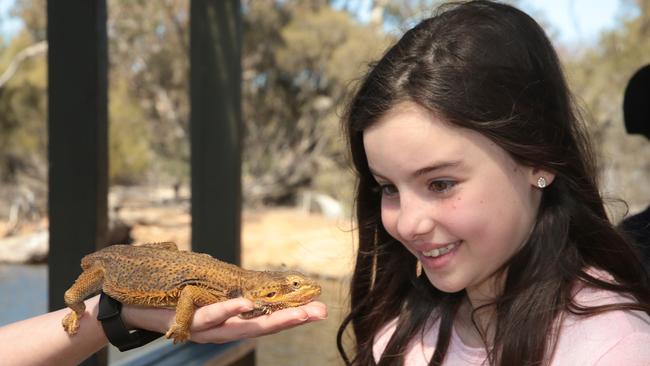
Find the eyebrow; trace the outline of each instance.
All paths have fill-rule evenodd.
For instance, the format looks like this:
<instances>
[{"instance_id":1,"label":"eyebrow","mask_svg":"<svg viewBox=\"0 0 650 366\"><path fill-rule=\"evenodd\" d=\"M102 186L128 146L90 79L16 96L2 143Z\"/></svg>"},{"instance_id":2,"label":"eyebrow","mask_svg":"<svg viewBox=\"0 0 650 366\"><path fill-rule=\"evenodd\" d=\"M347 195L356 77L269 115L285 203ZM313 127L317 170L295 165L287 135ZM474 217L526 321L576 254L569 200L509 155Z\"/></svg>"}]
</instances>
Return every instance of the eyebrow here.
<instances>
[{"instance_id":1,"label":"eyebrow","mask_svg":"<svg viewBox=\"0 0 650 366\"><path fill-rule=\"evenodd\" d=\"M412 173L411 175L413 178L417 178L421 176L432 172L437 170L441 170L447 168L451 168L456 167L461 165L461 161L457 160L453 161L443 162L421 168ZM379 174L370 167L369 168L371 174L378 178L385 179L383 180L388 180L388 179Z\"/></svg>"}]
</instances>

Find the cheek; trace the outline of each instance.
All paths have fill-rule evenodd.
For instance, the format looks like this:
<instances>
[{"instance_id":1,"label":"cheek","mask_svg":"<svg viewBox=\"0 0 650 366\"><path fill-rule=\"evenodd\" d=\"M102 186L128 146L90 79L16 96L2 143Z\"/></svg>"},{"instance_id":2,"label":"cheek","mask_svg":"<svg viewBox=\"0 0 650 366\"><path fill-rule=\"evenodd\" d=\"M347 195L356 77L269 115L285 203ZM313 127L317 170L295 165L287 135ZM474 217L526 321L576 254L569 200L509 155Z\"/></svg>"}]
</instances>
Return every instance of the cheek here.
<instances>
[{"instance_id":1,"label":"cheek","mask_svg":"<svg viewBox=\"0 0 650 366\"><path fill-rule=\"evenodd\" d=\"M498 252L510 252L516 249L523 240L530 222L530 213L515 192L500 192L496 190L490 190L472 197L465 197L469 204L463 204L458 201L450 211L451 215L455 213L459 216L454 222L453 231L463 239L473 242L472 249L481 251Z\"/></svg>"},{"instance_id":2,"label":"cheek","mask_svg":"<svg viewBox=\"0 0 650 366\"><path fill-rule=\"evenodd\" d=\"M498 206L498 199L492 199L491 194L484 186L466 182L456 194L443 201L441 213L437 218L438 227L442 229L455 238L464 240L473 243L480 243L483 247L487 238L493 234L492 230L497 226L500 218L493 213L494 206Z\"/></svg>"},{"instance_id":3,"label":"cheek","mask_svg":"<svg viewBox=\"0 0 650 366\"><path fill-rule=\"evenodd\" d=\"M381 220L384 227L389 234L395 238L399 240L397 233L397 223L399 212L398 207L395 207L395 204L386 199L382 199L381 208Z\"/></svg>"},{"instance_id":4,"label":"cheek","mask_svg":"<svg viewBox=\"0 0 650 366\"><path fill-rule=\"evenodd\" d=\"M442 210L443 214L439 216L437 222L439 227L441 227L450 234L459 239L468 240L473 237L479 236L482 234L485 224L483 223L482 204L478 204L480 199L476 197L476 201L470 196L463 194L451 198L444 204Z\"/></svg>"}]
</instances>

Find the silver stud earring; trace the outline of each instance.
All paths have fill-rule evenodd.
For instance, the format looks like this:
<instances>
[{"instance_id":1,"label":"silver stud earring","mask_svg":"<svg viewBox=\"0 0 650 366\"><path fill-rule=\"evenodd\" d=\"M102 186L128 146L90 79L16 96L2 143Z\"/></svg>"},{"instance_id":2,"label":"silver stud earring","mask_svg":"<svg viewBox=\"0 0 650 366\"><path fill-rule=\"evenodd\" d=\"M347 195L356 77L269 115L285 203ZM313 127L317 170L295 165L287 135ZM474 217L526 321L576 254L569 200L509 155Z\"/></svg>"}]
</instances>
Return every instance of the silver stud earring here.
<instances>
[{"instance_id":1,"label":"silver stud earring","mask_svg":"<svg viewBox=\"0 0 650 366\"><path fill-rule=\"evenodd\" d=\"M541 189L546 187L547 186L547 182L545 178L542 176L540 176L537 181L537 187Z\"/></svg>"}]
</instances>

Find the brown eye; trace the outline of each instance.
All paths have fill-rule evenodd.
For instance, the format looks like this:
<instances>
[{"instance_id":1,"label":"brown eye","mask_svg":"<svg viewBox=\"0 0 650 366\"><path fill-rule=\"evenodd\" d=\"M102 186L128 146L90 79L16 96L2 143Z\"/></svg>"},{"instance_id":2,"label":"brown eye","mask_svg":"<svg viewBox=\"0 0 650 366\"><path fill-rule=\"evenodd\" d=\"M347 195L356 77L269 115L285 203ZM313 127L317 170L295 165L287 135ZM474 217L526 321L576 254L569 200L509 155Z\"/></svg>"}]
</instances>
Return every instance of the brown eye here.
<instances>
[{"instance_id":1,"label":"brown eye","mask_svg":"<svg viewBox=\"0 0 650 366\"><path fill-rule=\"evenodd\" d=\"M267 294L266 297L271 298L275 296L276 292L271 292Z\"/></svg>"},{"instance_id":2,"label":"brown eye","mask_svg":"<svg viewBox=\"0 0 650 366\"><path fill-rule=\"evenodd\" d=\"M444 193L448 191L456 185L456 182L449 180L437 180L429 183L429 189L434 192L439 193Z\"/></svg>"},{"instance_id":3,"label":"brown eye","mask_svg":"<svg viewBox=\"0 0 650 366\"><path fill-rule=\"evenodd\" d=\"M294 281L293 283L293 287L299 287L300 283L298 281Z\"/></svg>"}]
</instances>

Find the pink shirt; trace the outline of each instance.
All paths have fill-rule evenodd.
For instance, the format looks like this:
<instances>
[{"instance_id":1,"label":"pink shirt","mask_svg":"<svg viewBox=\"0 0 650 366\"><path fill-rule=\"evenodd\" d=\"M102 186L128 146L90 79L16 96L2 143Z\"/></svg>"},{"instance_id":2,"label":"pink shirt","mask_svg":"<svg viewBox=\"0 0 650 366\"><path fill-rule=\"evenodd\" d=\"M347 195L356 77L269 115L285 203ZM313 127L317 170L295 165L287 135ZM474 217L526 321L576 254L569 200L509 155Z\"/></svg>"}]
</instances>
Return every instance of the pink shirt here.
<instances>
[{"instance_id":1,"label":"pink shirt","mask_svg":"<svg viewBox=\"0 0 650 366\"><path fill-rule=\"evenodd\" d=\"M555 366L591 365L606 366L650 366L650 317L645 313L637 311L612 311L586 318L568 314L561 327L556 349L550 365ZM482 365L486 360L485 349L466 346L453 328L450 343L444 365L463 366ZM426 330L422 343L419 336L409 344L405 358L405 366L427 365L433 354L436 345L439 320ZM588 288L583 288L576 293L576 300L579 304L592 306L632 301L628 298L613 292ZM397 319L393 319L375 337L373 348L374 359L378 361L396 327Z\"/></svg>"}]
</instances>

